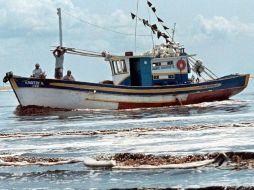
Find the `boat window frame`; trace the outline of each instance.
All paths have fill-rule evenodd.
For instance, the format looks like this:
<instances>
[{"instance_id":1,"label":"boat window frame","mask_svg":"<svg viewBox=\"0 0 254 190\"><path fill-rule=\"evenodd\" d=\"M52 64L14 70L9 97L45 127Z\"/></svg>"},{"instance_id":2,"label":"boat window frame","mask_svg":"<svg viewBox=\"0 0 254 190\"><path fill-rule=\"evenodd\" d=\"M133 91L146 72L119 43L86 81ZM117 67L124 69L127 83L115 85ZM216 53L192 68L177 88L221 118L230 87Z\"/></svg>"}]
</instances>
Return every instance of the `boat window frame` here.
<instances>
[{"instance_id":1,"label":"boat window frame","mask_svg":"<svg viewBox=\"0 0 254 190\"><path fill-rule=\"evenodd\" d=\"M175 74L170 74L172 75L168 75L168 79L171 80L175 80Z\"/></svg>"},{"instance_id":2,"label":"boat window frame","mask_svg":"<svg viewBox=\"0 0 254 190\"><path fill-rule=\"evenodd\" d=\"M117 75L126 74L128 73L127 66L125 60L121 59L122 60L114 60L110 61L111 68L112 72L113 75Z\"/></svg>"},{"instance_id":3,"label":"boat window frame","mask_svg":"<svg viewBox=\"0 0 254 190\"><path fill-rule=\"evenodd\" d=\"M162 63L160 62L155 62L153 63L154 67L158 67L162 66Z\"/></svg>"},{"instance_id":4,"label":"boat window frame","mask_svg":"<svg viewBox=\"0 0 254 190\"><path fill-rule=\"evenodd\" d=\"M113 61L110 61L111 71L112 71L112 75L115 75L115 69Z\"/></svg>"},{"instance_id":5,"label":"boat window frame","mask_svg":"<svg viewBox=\"0 0 254 190\"><path fill-rule=\"evenodd\" d=\"M160 80L159 75L154 75L153 78L153 80Z\"/></svg>"},{"instance_id":6,"label":"boat window frame","mask_svg":"<svg viewBox=\"0 0 254 190\"><path fill-rule=\"evenodd\" d=\"M168 62L167 60L167 66L174 66L174 61L173 60L169 60Z\"/></svg>"}]
</instances>

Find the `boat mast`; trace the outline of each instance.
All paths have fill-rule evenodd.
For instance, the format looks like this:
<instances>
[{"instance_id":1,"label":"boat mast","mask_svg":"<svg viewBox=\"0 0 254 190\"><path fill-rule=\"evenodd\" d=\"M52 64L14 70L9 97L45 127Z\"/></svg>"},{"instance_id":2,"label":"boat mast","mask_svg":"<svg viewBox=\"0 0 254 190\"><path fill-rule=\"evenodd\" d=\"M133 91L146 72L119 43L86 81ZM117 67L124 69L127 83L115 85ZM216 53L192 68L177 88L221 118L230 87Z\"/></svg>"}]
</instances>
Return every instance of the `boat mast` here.
<instances>
[{"instance_id":1,"label":"boat mast","mask_svg":"<svg viewBox=\"0 0 254 190\"><path fill-rule=\"evenodd\" d=\"M137 25L138 17L136 17L135 30L135 54L137 50ZM136 15L138 15L139 4L139 0L137 0L137 6L136 11Z\"/></svg>"},{"instance_id":2,"label":"boat mast","mask_svg":"<svg viewBox=\"0 0 254 190\"><path fill-rule=\"evenodd\" d=\"M64 46L63 45L63 43L62 40L63 42L62 37L62 21L61 12L61 8L57 8L57 14L59 18L59 39L60 47Z\"/></svg>"}]
</instances>

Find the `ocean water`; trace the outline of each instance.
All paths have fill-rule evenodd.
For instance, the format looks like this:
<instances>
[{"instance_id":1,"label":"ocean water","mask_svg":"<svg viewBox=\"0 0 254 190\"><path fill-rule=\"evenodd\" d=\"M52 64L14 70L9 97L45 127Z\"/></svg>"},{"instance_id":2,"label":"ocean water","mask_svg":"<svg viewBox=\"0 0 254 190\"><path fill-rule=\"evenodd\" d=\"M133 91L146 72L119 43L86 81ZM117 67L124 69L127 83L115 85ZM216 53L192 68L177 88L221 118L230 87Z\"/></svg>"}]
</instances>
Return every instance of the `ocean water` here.
<instances>
[{"instance_id":1,"label":"ocean water","mask_svg":"<svg viewBox=\"0 0 254 190\"><path fill-rule=\"evenodd\" d=\"M18 116L14 112L18 104L13 92L0 92L0 134L13 134L0 139L0 156L12 155L33 157L75 159L81 161L86 157L91 157L113 155L117 153L139 153L159 155L165 154L176 155L188 155L218 152L254 152L254 83L252 80L245 91L229 100L218 102L204 103L186 106L149 109L142 109L119 111L95 110L79 110L67 112L54 112L44 115ZM149 187L154 188L177 187L202 187L218 185L229 186L254 186L254 169L246 169L236 170L211 167L204 167L196 169L177 170L125 170L91 169L81 162L70 164L51 166L33 166L25 164L21 166L0 166L0 189L97 189ZM106 134L102 133L95 135L82 135L83 132L95 132L101 130L109 131L118 130L118 132ZM143 128L142 132L135 131L136 128ZM175 127L180 130L169 130ZM189 127L191 130L181 130ZM200 126L207 126L201 130ZM159 130L166 127L168 130ZM153 129L151 132L145 129Z\"/></svg>"}]
</instances>

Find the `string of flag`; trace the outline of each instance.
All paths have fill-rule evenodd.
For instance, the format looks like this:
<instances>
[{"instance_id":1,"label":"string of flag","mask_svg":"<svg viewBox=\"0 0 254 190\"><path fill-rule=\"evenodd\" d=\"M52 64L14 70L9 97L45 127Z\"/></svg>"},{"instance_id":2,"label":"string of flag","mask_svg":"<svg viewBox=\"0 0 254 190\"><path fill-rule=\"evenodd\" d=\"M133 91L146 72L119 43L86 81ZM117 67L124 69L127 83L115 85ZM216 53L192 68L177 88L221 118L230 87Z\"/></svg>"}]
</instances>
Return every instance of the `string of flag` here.
<instances>
[{"instance_id":1,"label":"string of flag","mask_svg":"<svg viewBox=\"0 0 254 190\"><path fill-rule=\"evenodd\" d=\"M158 38L163 37L166 41L168 43L173 43L169 40L170 36L163 32L159 30L156 24L150 24L148 20L144 19L143 19L139 17L133 13L131 13L131 16L133 20L136 18L140 21L143 22L144 26L150 27L153 33L153 34L157 34L157 38L160 39Z\"/></svg>"},{"instance_id":2,"label":"string of flag","mask_svg":"<svg viewBox=\"0 0 254 190\"><path fill-rule=\"evenodd\" d=\"M156 12L157 11L155 7L153 6L151 2L147 1L148 6L149 6L155 15L158 21L162 26L167 33L167 30L169 30L169 27L168 27L163 24L165 22L159 17L158 16Z\"/></svg>"},{"instance_id":3,"label":"string of flag","mask_svg":"<svg viewBox=\"0 0 254 190\"><path fill-rule=\"evenodd\" d=\"M160 31L157 25L155 24L150 24L148 20L144 19L139 17L133 13L131 13L131 16L134 21L135 17L137 19L142 22L143 22L144 26L150 27L154 35L155 34L156 34L158 39L160 39L160 37L163 37L166 41L166 43L171 43L171 44L173 43L169 40L171 37L172 41L173 39L170 34L169 34L167 30L171 29L165 25L163 20L159 17L158 16L156 12L157 11L156 9L150 1L147 1L148 6L150 7L152 11L155 15L158 21L161 25L163 28L165 32Z\"/></svg>"}]
</instances>

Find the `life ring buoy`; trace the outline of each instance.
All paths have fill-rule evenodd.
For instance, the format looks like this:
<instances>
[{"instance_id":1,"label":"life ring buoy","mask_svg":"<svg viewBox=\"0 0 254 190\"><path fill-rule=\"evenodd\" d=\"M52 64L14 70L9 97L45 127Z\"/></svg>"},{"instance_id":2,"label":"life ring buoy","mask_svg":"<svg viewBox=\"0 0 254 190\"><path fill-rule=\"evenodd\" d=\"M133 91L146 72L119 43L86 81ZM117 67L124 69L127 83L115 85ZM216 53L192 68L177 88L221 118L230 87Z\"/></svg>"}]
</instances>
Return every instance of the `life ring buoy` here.
<instances>
[{"instance_id":1,"label":"life ring buoy","mask_svg":"<svg viewBox=\"0 0 254 190\"><path fill-rule=\"evenodd\" d=\"M182 71L183 70L186 68L186 62L184 60L180 60L177 62L177 66L178 70Z\"/></svg>"}]
</instances>

